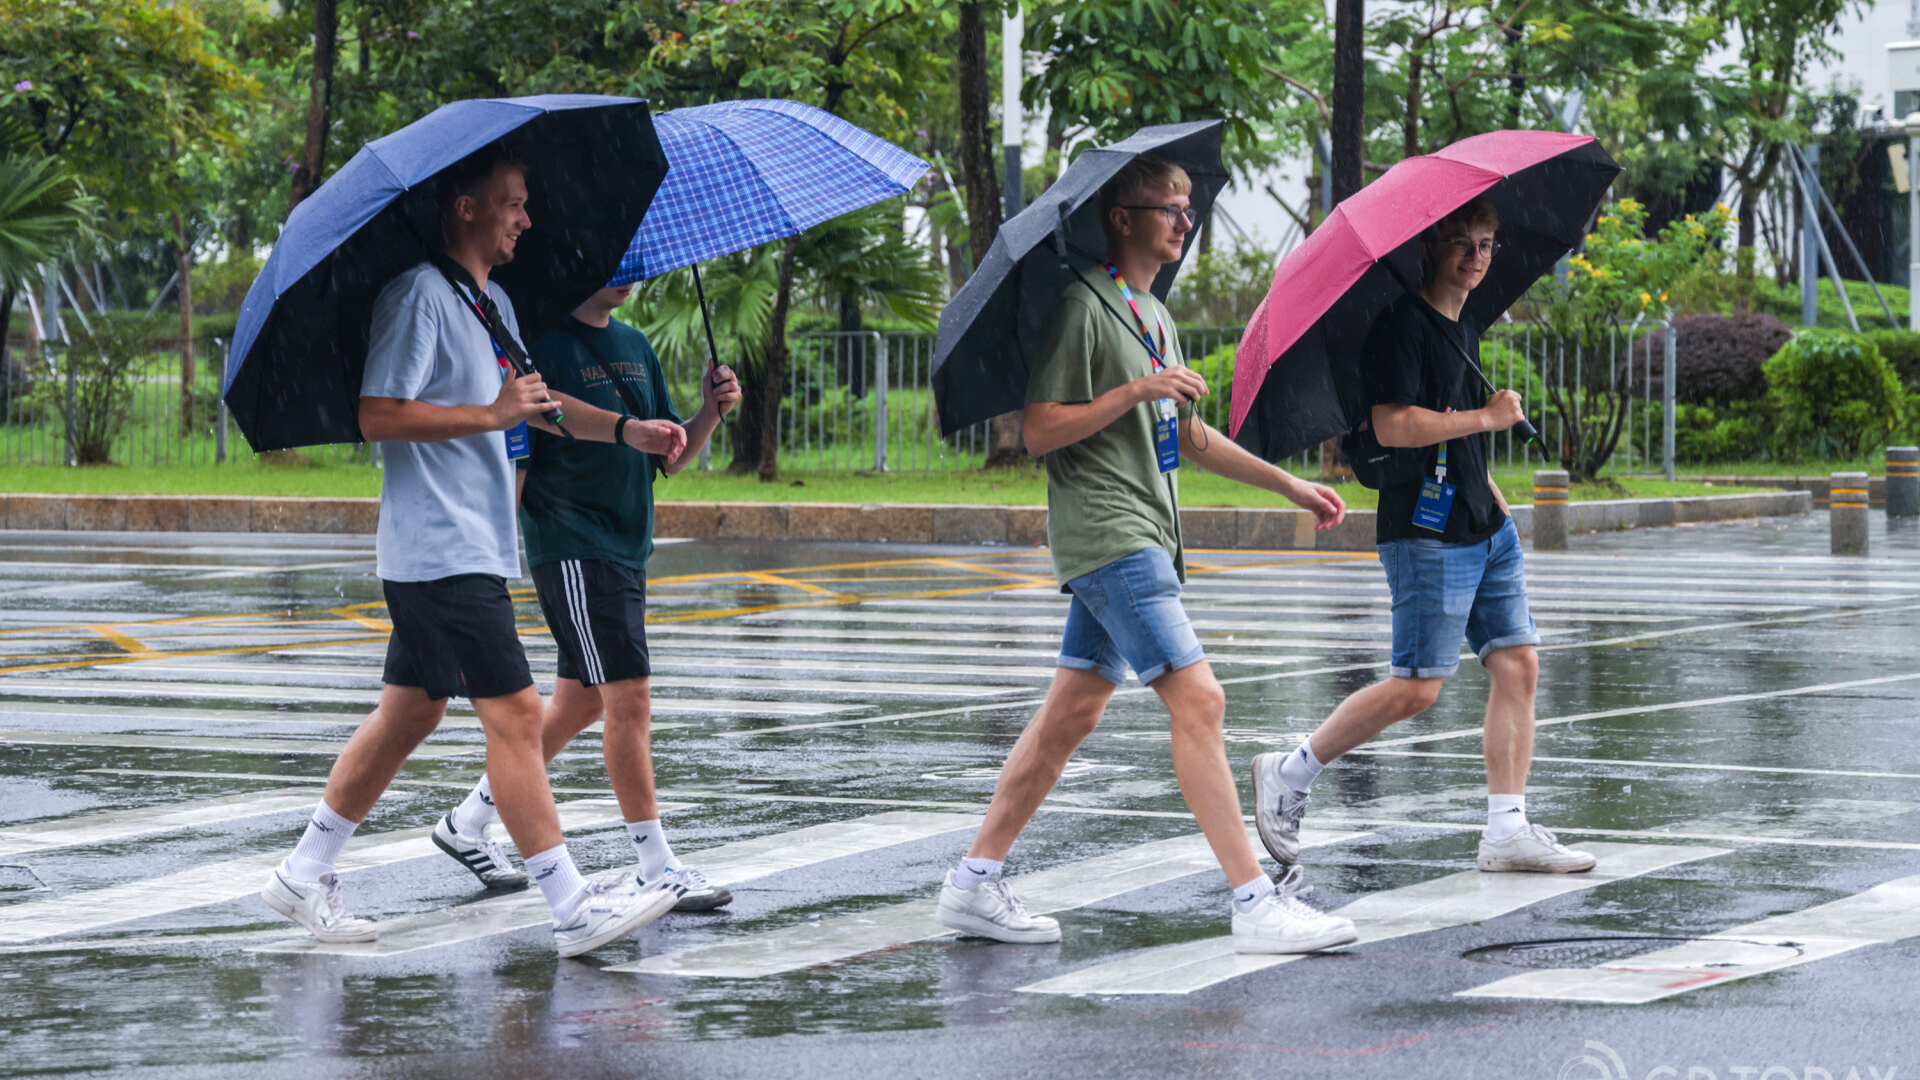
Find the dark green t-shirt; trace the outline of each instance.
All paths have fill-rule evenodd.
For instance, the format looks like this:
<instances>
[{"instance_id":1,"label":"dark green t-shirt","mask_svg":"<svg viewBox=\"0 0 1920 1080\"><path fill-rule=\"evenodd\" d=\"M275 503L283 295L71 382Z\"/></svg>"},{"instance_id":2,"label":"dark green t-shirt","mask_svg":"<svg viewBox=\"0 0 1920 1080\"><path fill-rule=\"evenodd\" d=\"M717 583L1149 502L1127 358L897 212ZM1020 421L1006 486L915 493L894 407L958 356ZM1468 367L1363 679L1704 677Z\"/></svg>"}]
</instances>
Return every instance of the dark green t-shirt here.
<instances>
[{"instance_id":1,"label":"dark green t-shirt","mask_svg":"<svg viewBox=\"0 0 1920 1080\"><path fill-rule=\"evenodd\" d=\"M530 456L519 463L528 472L519 512L529 566L571 559L602 559L643 571L653 549L653 479L663 463L659 457L606 443L570 440L534 429ZM590 327L570 317L533 343L529 355L549 388L611 412L679 422L658 358L643 333L612 319L606 328ZM617 390L612 380L619 377L633 399L630 404Z\"/></svg>"}]
</instances>

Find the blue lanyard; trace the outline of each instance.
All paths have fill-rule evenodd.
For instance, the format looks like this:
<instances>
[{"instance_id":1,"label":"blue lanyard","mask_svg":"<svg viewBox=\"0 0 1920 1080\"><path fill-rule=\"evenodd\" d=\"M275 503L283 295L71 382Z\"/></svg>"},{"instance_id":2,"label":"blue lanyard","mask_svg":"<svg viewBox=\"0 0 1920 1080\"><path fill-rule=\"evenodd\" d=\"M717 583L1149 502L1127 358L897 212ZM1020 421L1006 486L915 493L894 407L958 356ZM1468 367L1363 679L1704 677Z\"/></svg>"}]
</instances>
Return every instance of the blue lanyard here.
<instances>
[{"instance_id":1,"label":"blue lanyard","mask_svg":"<svg viewBox=\"0 0 1920 1080\"><path fill-rule=\"evenodd\" d=\"M1161 370L1165 365L1162 360L1166 338L1164 323L1156 308L1155 319L1159 335L1158 343L1146 327L1144 318L1131 290L1114 263L1106 262L1105 268L1134 315L1139 334L1149 353L1155 371Z\"/></svg>"}]
</instances>

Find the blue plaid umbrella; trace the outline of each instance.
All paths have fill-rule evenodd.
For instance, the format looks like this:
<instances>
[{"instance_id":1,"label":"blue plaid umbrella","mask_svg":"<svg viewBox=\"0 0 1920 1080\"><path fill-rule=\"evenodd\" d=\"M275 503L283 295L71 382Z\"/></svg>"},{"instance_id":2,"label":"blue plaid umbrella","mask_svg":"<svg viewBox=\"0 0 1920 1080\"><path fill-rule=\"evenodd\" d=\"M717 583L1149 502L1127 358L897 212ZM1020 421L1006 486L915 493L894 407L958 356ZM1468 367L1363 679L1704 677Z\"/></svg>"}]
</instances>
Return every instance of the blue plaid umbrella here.
<instances>
[{"instance_id":1,"label":"blue plaid umbrella","mask_svg":"<svg viewBox=\"0 0 1920 1080\"><path fill-rule=\"evenodd\" d=\"M869 205L904 194L930 169L928 163L823 110L785 100L744 100L679 109L654 116L654 125L669 163L669 171L609 285L627 284L800 233L815 225Z\"/></svg>"}]
</instances>

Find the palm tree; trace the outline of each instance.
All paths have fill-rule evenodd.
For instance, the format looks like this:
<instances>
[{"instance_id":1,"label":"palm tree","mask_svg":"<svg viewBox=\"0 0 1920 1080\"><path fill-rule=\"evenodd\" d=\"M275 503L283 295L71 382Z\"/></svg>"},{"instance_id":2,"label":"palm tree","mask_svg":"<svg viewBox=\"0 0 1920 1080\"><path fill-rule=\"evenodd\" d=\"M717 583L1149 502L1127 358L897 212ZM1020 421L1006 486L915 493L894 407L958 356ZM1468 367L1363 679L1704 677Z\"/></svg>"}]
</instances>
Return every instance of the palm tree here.
<instances>
[{"instance_id":1,"label":"palm tree","mask_svg":"<svg viewBox=\"0 0 1920 1080\"><path fill-rule=\"evenodd\" d=\"M19 123L0 123L0 319L9 318L18 294L38 278L41 264L51 262L88 232L97 206L60 160L29 150L31 137ZM0 323L0 369L9 385L13 379L13 362L5 354L4 323Z\"/></svg>"}]
</instances>

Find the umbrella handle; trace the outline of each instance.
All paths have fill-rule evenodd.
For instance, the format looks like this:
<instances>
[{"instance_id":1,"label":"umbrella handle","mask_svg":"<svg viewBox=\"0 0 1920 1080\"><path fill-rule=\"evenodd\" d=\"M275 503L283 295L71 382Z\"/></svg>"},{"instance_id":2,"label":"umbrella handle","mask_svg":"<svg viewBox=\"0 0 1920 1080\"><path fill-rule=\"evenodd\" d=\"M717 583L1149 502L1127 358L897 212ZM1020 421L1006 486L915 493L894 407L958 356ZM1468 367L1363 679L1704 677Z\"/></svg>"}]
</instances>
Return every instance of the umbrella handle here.
<instances>
[{"instance_id":1,"label":"umbrella handle","mask_svg":"<svg viewBox=\"0 0 1920 1080\"><path fill-rule=\"evenodd\" d=\"M712 330L705 295L696 263L690 267L698 296L705 335L708 342L710 363L706 373L711 385L716 388L721 384L714 373L717 367L717 348Z\"/></svg>"}]
</instances>

